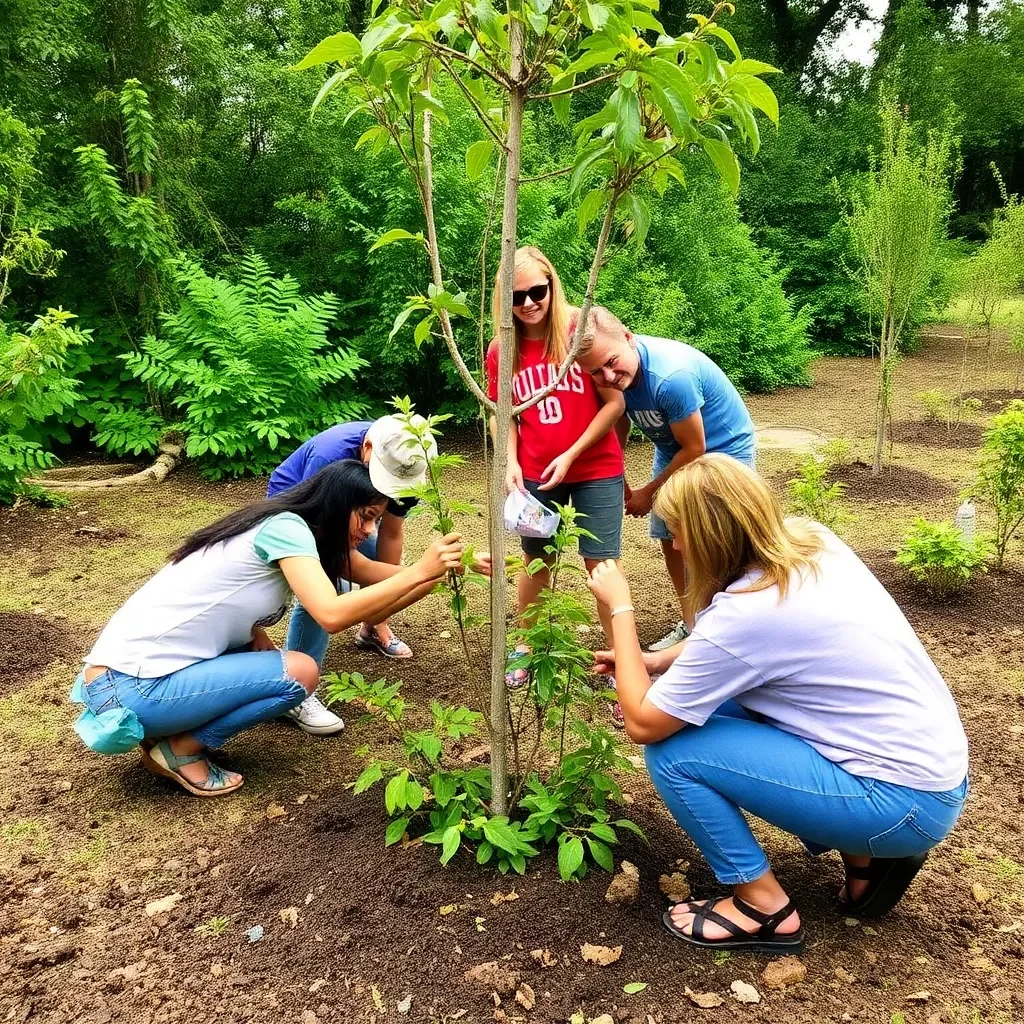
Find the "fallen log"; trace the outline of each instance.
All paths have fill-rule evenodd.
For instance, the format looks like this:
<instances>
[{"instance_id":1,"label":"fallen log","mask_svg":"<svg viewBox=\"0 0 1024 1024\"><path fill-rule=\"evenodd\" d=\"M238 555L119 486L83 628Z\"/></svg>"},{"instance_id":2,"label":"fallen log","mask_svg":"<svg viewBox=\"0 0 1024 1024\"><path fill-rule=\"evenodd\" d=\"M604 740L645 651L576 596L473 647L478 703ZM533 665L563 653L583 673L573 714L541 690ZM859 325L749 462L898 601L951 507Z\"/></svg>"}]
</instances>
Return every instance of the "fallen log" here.
<instances>
[{"instance_id":1,"label":"fallen log","mask_svg":"<svg viewBox=\"0 0 1024 1024\"><path fill-rule=\"evenodd\" d=\"M161 483L177 466L183 455L184 443L179 435L167 435L159 444L157 457L151 465L136 473L95 478L69 475L75 473L87 473L96 469L95 465L80 467L61 467L47 471L41 477L29 479L28 483L60 493L77 492L89 490L142 486Z\"/></svg>"}]
</instances>

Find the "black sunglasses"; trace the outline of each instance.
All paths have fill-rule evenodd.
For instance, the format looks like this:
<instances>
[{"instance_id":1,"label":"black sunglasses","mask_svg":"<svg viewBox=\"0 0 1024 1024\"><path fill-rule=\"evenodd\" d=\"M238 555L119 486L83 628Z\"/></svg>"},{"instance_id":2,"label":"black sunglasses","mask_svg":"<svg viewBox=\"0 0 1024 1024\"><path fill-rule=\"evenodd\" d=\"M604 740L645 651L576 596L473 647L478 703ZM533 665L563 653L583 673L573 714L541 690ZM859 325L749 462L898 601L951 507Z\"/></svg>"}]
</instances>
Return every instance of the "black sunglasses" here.
<instances>
[{"instance_id":1,"label":"black sunglasses","mask_svg":"<svg viewBox=\"0 0 1024 1024\"><path fill-rule=\"evenodd\" d=\"M538 304L546 298L550 287L548 283L536 285L526 290L514 290L512 294L512 303L513 307L523 307L528 297L533 303Z\"/></svg>"}]
</instances>

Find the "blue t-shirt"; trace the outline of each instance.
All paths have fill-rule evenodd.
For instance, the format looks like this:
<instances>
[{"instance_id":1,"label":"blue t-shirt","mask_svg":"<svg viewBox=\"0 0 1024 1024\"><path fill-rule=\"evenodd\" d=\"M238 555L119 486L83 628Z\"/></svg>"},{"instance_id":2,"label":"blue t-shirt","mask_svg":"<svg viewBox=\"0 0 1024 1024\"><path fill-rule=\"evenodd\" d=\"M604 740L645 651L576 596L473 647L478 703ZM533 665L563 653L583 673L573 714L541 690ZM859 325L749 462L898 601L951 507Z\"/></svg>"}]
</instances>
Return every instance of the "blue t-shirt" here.
<instances>
[{"instance_id":1,"label":"blue t-shirt","mask_svg":"<svg viewBox=\"0 0 1024 1024\"><path fill-rule=\"evenodd\" d=\"M677 341L638 335L634 337L640 364L633 386L624 391L627 414L664 457L670 459L681 449L671 432L671 424L685 419L700 409L703 422L706 452L722 452L748 464L753 461L755 449L754 424L740 394L722 370L706 355L690 345Z\"/></svg>"},{"instance_id":2,"label":"blue t-shirt","mask_svg":"<svg viewBox=\"0 0 1024 1024\"><path fill-rule=\"evenodd\" d=\"M271 497L280 492L286 490L311 477L331 463L345 459L361 460L361 450L365 436L371 425L371 421L356 422L339 424L316 435L303 443L274 470L269 479L267 497Z\"/></svg>"}]
</instances>

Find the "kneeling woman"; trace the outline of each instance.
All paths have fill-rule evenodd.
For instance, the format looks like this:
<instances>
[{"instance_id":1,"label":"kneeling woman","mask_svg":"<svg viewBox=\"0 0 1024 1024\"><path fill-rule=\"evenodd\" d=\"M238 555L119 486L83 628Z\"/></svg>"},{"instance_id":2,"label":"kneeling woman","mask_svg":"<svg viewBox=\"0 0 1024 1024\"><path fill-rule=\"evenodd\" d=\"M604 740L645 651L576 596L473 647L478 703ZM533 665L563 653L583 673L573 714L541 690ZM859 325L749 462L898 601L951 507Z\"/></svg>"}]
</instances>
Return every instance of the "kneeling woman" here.
<instances>
[{"instance_id":1,"label":"kneeling woman","mask_svg":"<svg viewBox=\"0 0 1024 1024\"><path fill-rule=\"evenodd\" d=\"M673 816L701 850L720 882L733 887L733 895L676 905L663 918L673 935L694 945L768 952L797 951L804 941L800 918L740 811L746 811L800 838L813 854L836 848L846 864L846 883L839 896L848 913L864 917L883 915L899 901L928 853L953 828L967 793L967 743L953 697L898 606L855 554L831 532L816 522L783 518L777 499L756 472L724 455L706 454L683 468L662 488L655 505L689 566L687 618L697 615L691 638L659 654L640 653L627 581L613 563L602 563L591 574L590 588L613 617L614 652L600 652L598 671L615 671L626 730L644 749L651 778Z\"/></svg>"},{"instance_id":2,"label":"kneeling woman","mask_svg":"<svg viewBox=\"0 0 1024 1024\"><path fill-rule=\"evenodd\" d=\"M97 749L115 753L141 741L143 761L148 770L171 779L196 796L221 796L242 786L242 777L217 766L206 755L241 730L280 715L314 693L319 680L319 665L305 653L277 650L263 628L282 618L293 596L329 634L363 621L380 621L425 596L448 569L459 567L463 544L455 533L433 543L415 564L408 567L372 562L354 549L371 534L388 500L372 486L366 466L352 460L337 462L278 497L244 507L189 536L171 556L170 561L114 614L86 658L72 696L88 708L76 728ZM347 578L363 585L360 590L339 595L332 580ZM98 724L105 720L116 723L120 734L111 741Z\"/></svg>"}]
</instances>

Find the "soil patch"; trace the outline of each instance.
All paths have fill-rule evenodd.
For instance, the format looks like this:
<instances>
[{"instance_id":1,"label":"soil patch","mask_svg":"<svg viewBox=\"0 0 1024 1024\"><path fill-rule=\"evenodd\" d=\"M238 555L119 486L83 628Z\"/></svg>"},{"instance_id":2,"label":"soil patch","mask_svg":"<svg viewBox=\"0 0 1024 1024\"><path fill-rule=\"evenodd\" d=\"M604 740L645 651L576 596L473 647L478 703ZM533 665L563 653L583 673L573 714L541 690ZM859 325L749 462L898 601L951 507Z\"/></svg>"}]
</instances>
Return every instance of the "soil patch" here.
<instances>
[{"instance_id":1,"label":"soil patch","mask_svg":"<svg viewBox=\"0 0 1024 1024\"><path fill-rule=\"evenodd\" d=\"M962 422L949 427L941 421L912 419L893 423L891 429L893 439L898 442L923 445L931 447L962 449L975 449L980 445L983 429L981 425L971 422Z\"/></svg>"},{"instance_id":2,"label":"soil patch","mask_svg":"<svg viewBox=\"0 0 1024 1024\"><path fill-rule=\"evenodd\" d=\"M4 637L0 649L0 698L19 689L23 681L40 672L55 660L73 660L75 655L68 634L68 625L49 619L44 615L26 611L0 612L0 637Z\"/></svg>"},{"instance_id":3,"label":"soil patch","mask_svg":"<svg viewBox=\"0 0 1024 1024\"><path fill-rule=\"evenodd\" d=\"M903 465L885 467L877 477L872 475L870 465L860 460L847 465L835 467L831 472L832 479L845 483L847 487L845 498L858 501L882 501L915 503L946 498L955 493L955 488L951 483Z\"/></svg>"},{"instance_id":4,"label":"soil patch","mask_svg":"<svg viewBox=\"0 0 1024 1024\"><path fill-rule=\"evenodd\" d=\"M1009 402L1015 399L1024 400L1024 391L1007 389L993 389L991 390L979 390L966 392L965 397L976 399L981 402L981 407L984 412L993 413L1001 412Z\"/></svg>"},{"instance_id":5,"label":"soil patch","mask_svg":"<svg viewBox=\"0 0 1024 1024\"><path fill-rule=\"evenodd\" d=\"M1016 568L979 575L957 594L945 599L936 598L914 580L905 569L894 564L892 552L876 550L859 553L861 557L897 602L915 628L927 632L944 641L953 641L959 646L973 646L972 637L984 637L983 643L989 646L993 632L1005 638L1006 653L1019 658L1024 641L1024 631L1021 627L1021 599L1024 594L1024 572Z\"/></svg>"}]
</instances>

